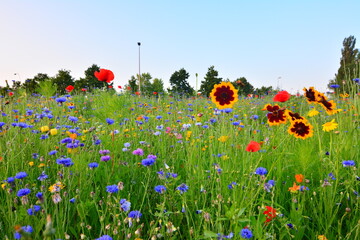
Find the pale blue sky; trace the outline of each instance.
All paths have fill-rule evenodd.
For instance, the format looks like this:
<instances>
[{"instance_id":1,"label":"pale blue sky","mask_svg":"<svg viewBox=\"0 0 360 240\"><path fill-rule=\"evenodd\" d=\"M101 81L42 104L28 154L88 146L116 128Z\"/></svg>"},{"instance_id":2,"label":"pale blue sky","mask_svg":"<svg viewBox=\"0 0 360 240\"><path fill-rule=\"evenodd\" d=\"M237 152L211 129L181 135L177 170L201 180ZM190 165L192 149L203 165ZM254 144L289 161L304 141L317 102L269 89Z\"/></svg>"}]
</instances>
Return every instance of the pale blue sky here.
<instances>
[{"instance_id":1,"label":"pale blue sky","mask_svg":"<svg viewBox=\"0 0 360 240\"><path fill-rule=\"evenodd\" d=\"M137 42L141 42L141 72L149 72L152 76L163 79L165 85L169 87L169 78L174 71L184 68L190 73L189 83L195 88L195 73L199 74L199 85L211 64L219 71L219 76L233 80L239 77L245 77L256 87L272 85L276 87L280 76L279 84L282 89L293 92L304 87L314 86L325 92L328 81L333 78L338 68L341 55L342 41L352 34L360 42L359 0L344 0L334 1L328 0L246 1L222 1L218 0L196 1L192 0L170 1L145 0L141 1L110 1L72 0L50 1L0 0L0 85L4 86L4 80L24 80L32 77L39 73L46 73L53 77L60 69L70 70L73 77L78 78L83 76L86 69L93 64L112 70L115 75L115 85L125 85L130 77L138 73L138 47Z\"/></svg>"}]
</instances>

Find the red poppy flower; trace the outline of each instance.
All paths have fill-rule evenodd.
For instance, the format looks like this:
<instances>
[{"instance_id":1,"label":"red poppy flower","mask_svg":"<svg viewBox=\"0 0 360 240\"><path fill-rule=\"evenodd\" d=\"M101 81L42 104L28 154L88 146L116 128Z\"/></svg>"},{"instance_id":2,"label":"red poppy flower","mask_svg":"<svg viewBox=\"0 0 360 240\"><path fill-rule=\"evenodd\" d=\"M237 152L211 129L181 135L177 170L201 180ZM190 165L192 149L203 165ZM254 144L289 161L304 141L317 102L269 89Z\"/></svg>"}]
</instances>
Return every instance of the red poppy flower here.
<instances>
[{"instance_id":1,"label":"red poppy flower","mask_svg":"<svg viewBox=\"0 0 360 240\"><path fill-rule=\"evenodd\" d=\"M135 92L136 95L140 95L140 92Z\"/></svg>"},{"instance_id":2,"label":"red poppy flower","mask_svg":"<svg viewBox=\"0 0 360 240\"><path fill-rule=\"evenodd\" d=\"M119 85L118 88L121 89L123 88Z\"/></svg>"},{"instance_id":3,"label":"red poppy flower","mask_svg":"<svg viewBox=\"0 0 360 240\"><path fill-rule=\"evenodd\" d=\"M250 141L250 142L247 146L245 150L249 152L256 152L260 150L260 148L261 148L259 143L254 141Z\"/></svg>"},{"instance_id":4,"label":"red poppy flower","mask_svg":"<svg viewBox=\"0 0 360 240\"><path fill-rule=\"evenodd\" d=\"M287 91L280 91L274 96L273 101L278 102L285 102L289 100L291 96Z\"/></svg>"},{"instance_id":5,"label":"red poppy flower","mask_svg":"<svg viewBox=\"0 0 360 240\"><path fill-rule=\"evenodd\" d=\"M109 83L114 79L114 75L112 71L110 70L104 69L100 69L100 71L99 72L95 72L94 75L99 81L101 81Z\"/></svg>"},{"instance_id":6,"label":"red poppy flower","mask_svg":"<svg viewBox=\"0 0 360 240\"><path fill-rule=\"evenodd\" d=\"M153 92L154 95L158 94L156 93L158 92Z\"/></svg>"},{"instance_id":7,"label":"red poppy flower","mask_svg":"<svg viewBox=\"0 0 360 240\"><path fill-rule=\"evenodd\" d=\"M70 85L66 87L65 90L70 93L70 92L74 90L74 87L71 85Z\"/></svg>"},{"instance_id":8,"label":"red poppy flower","mask_svg":"<svg viewBox=\"0 0 360 240\"><path fill-rule=\"evenodd\" d=\"M15 94L13 92L9 92L8 94L9 96L13 96Z\"/></svg>"},{"instance_id":9,"label":"red poppy flower","mask_svg":"<svg viewBox=\"0 0 360 240\"><path fill-rule=\"evenodd\" d=\"M86 92L88 90L86 88L82 88L81 91Z\"/></svg>"},{"instance_id":10,"label":"red poppy flower","mask_svg":"<svg viewBox=\"0 0 360 240\"><path fill-rule=\"evenodd\" d=\"M113 86L111 85L109 85L108 88L113 88Z\"/></svg>"},{"instance_id":11,"label":"red poppy flower","mask_svg":"<svg viewBox=\"0 0 360 240\"><path fill-rule=\"evenodd\" d=\"M266 212L265 210L263 214L267 216L266 217L265 223L267 223L273 220L276 216L276 210L273 208L269 206L264 207L266 208Z\"/></svg>"}]
</instances>

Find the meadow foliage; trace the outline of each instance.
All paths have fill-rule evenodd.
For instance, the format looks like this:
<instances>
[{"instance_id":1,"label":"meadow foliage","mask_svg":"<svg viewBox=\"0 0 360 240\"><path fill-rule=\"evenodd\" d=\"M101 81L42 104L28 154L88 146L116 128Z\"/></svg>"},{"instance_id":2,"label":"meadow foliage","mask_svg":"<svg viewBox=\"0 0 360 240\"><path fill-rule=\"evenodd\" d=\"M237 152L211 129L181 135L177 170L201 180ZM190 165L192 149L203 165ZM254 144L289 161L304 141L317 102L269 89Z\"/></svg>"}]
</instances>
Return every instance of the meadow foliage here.
<instances>
[{"instance_id":1,"label":"meadow foliage","mask_svg":"<svg viewBox=\"0 0 360 240\"><path fill-rule=\"evenodd\" d=\"M30 96L15 91L1 99L0 134L0 239L237 239L360 239L360 220L359 202L360 174L357 168L359 163L359 95L328 96L311 87L304 89L304 95L292 96L285 91L264 97L241 97L230 83L216 84L208 99L203 97L181 98L160 96L147 97L109 91L82 92L71 95L72 88L68 87L68 94L54 96L40 95ZM107 82L113 78L108 69L96 76Z\"/></svg>"}]
</instances>

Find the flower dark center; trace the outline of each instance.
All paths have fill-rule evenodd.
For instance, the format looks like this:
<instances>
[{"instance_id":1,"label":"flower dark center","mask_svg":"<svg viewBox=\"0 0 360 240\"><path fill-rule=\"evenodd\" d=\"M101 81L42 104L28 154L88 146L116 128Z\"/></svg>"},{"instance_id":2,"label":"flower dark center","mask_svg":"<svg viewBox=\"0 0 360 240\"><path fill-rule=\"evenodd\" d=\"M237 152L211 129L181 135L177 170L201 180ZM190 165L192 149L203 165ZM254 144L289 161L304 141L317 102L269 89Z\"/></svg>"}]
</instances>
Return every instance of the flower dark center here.
<instances>
[{"instance_id":1,"label":"flower dark center","mask_svg":"<svg viewBox=\"0 0 360 240\"><path fill-rule=\"evenodd\" d=\"M230 88L231 87L226 86L222 86L217 88L215 93L214 94L215 98L216 96L216 101L221 105L227 105L231 103L232 100L233 102L235 98L233 97L234 93Z\"/></svg>"},{"instance_id":2,"label":"flower dark center","mask_svg":"<svg viewBox=\"0 0 360 240\"><path fill-rule=\"evenodd\" d=\"M293 127L292 129L291 127L291 131L303 137L307 135L308 134L309 134L310 127L305 125L303 122L296 122Z\"/></svg>"}]
</instances>

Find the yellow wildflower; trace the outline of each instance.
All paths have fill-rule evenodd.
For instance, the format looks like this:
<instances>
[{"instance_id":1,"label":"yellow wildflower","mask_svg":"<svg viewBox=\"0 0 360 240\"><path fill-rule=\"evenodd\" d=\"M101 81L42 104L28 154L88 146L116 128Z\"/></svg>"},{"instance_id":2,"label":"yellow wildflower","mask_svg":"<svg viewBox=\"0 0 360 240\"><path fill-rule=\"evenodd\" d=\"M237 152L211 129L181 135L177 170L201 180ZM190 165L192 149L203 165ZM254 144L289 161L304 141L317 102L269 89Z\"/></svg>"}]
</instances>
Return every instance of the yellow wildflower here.
<instances>
[{"instance_id":1,"label":"yellow wildflower","mask_svg":"<svg viewBox=\"0 0 360 240\"><path fill-rule=\"evenodd\" d=\"M40 128L41 132L48 132L49 131L49 127L47 126L43 126Z\"/></svg>"},{"instance_id":2,"label":"yellow wildflower","mask_svg":"<svg viewBox=\"0 0 360 240\"><path fill-rule=\"evenodd\" d=\"M57 135L58 131L56 128L50 130L50 135Z\"/></svg>"},{"instance_id":3,"label":"yellow wildflower","mask_svg":"<svg viewBox=\"0 0 360 240\"><path fill-rule=\"evenodd\" d=\"M310 117L311 117L315 116L319 114L319 110L318 112L315 108L311 110L310 110L307 115Z\"/></svg>"},{"instance_id":4,"label":"yellow wildflower","mask_svg":"<svg viewBox=\"0 0 360 240\"><path fill-rule=\"evenodd\" d=\"M222 136L218 138L218 141L222 142L226 142L229 138L228 136Z\"/></svg>"},{"instance_id":5,"label":"yellow wildflower","mask_svg":"<svg viewBox=\"0 0 360 240\"><path fill-rule=\"evenodd\" d=\"M34 162L32 161L28 163L30 167L34 166Z\"/></svg>"},{"instance_id":6,"label":"yellow wildflower","mask_svg":"<svg viewBox=\"0 0 360 240\"><path fill-rule=\"evenodd\" d=\"M319 235L318 238L318 240L326 240L328 239L324 236L326 235Z\"/></svg>"},{"instance_id":7,"label":"yellow wildflower","mask_svg":"<svg viewBox=\"0 0 360 240\"><path fill-rule=\"evenodd\" d=\"M338 123L335 122L335 119L333 119L333 120L322 125L323 129L323 131L329 132L337 128L338 127Z\"/></svg>"}]
</instances>

